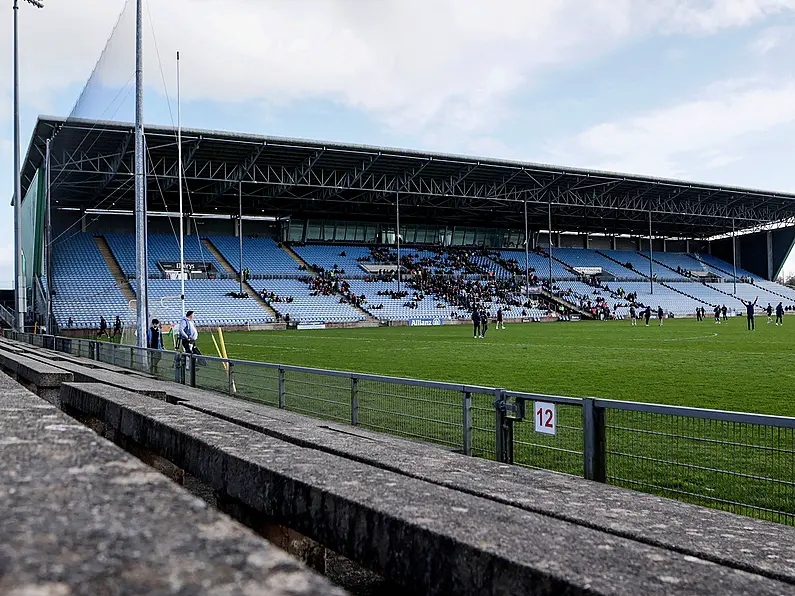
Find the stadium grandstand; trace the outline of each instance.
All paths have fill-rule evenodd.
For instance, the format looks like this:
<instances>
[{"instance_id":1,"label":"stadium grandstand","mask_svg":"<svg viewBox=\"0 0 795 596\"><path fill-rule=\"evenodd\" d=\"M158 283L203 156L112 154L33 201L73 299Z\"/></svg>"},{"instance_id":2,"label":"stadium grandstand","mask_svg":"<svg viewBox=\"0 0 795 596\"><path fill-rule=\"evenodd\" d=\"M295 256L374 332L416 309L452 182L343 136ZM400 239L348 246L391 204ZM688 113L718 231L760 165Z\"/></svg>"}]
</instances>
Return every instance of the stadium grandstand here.
<instances>
[{"instance_id":1,"label":"stadium grandstand","mask_svg":"<svg viewBox=\"0 0 795 596\"><path fill-rule=\"evenodd\" d=\"M499 160L203 130L183 130L186 300L201 325L267 328L301 325L443 324L469 320L473 306L503 310L508 320L549 321L572 317L624 317L630 305L659 307L674 316L694 315L697 309L726 305L730 311L742 311L741 298L795 308L795 291L774 282L795 241L795 195ZM101 316L132 326L135 315L135 234L133 183L133 126L125 123L39 117L23 165L23 244L29 325L46 323L49 304L57 331L97 328ZM146 129L147 167L149 313L174 324L180 316L179 225L176 130L152 125Z\"/></svg>"}]
</instances>

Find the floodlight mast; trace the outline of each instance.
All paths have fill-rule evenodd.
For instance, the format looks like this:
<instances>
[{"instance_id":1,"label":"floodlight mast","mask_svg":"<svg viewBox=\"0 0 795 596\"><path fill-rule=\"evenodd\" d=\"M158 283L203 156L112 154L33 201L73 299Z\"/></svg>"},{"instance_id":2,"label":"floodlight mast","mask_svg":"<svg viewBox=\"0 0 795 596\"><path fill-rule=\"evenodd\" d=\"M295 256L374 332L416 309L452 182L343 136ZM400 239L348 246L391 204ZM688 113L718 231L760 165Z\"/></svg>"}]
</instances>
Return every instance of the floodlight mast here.
<instances>
[{"instance_id":1,"label":"floodlight mast","mask_svg":"<svg viewBox=\"0 0 795 596\"><path fill-rule=\"evenodd\" d=\"M20 151L19 77L18 18L18 0L14 0L13 4L14 26L14 74L13 78L14 110L14 218L15 274L14 286L15 294L15 325L17 330L24 332L25 312L25 295L26 289L23 274L21 235L22 203L21 188ZM36 0L26 0L27 2L40 9L44 8L43 2Z\"/></svg>"},{"instance_id":2,"label":"floodlight mast","mask_svg":"<svg viewBox=\"0 0 795 596\"><path fill-rule=\"evenodd\" d=\"M180 88L180 55L178 50L176 56L177 86L177 120L178 142L178 181L179 203L179 210L180 214L179 219L180 233L179 237L180 247L180 268L181 290L181 313L184 318L185 314L185 279L184 248L183 200L182 161L181 109Z\"/></svg>"},{"instance_id":3,"label":"floodlight mast","mask_svg":"<svg viewBox=\"0 0 795 596\"><path fill-rule=\"evenodd\" d=\"M142 35L143 23L143 0L136 0L136 91L135 126L135 216L136 236L137 334L137 345L141 348L147 347L148 319L148 271L146 241L147 209L146 200L146 180L144 150L143 97L143 39Z\"/></svg>"}]
</instances>

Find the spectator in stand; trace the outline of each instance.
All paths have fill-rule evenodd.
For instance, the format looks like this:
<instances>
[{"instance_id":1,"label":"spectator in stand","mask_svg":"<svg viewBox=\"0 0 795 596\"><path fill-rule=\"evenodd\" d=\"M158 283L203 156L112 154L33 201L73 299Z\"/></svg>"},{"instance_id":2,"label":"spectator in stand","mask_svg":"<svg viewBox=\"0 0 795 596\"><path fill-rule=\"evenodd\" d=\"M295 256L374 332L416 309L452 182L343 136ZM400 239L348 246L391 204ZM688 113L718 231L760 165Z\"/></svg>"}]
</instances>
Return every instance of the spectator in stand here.
<instances>
[{"instance_id":1,"label":"spectator in stand","mask_svg":"<svg viewBox=\"0 0 795 596\"><path fill-rule=\"evenodd\" d=\"M67 323L67 328L72 328L74 323L73 324L73 320L71 316L69 316Z\"/></svg>"}]
</instances>

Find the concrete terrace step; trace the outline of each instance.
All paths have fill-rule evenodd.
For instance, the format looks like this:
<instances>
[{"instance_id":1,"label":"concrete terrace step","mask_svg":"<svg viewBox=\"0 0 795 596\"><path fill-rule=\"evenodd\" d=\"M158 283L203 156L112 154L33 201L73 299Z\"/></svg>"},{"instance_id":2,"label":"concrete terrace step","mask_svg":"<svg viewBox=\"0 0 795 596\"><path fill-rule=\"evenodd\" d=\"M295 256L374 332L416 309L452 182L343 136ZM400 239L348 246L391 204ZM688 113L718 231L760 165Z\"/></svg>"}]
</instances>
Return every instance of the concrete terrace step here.
<instances>
[{"instance_id":1,"label":"concrete terrace step","mask_svg":"<svg viewBox=\"0 0 795 596\"><path fill-rule=\"evenodd\" d=\"M0 440L3 456L0 462L0 484L4 506L0 507L0 594L95 596L99 594L132 595L146 594L173 595L189 594L264 595L343 595L342 591L227 516L211 508L150 467L0 374Z\"/></svg>"},{"instance_id":2,"label":"concrete terrace step","mask_svg":"<svg viewBox=\"0 0 795 596\"><path fill-rule=\"evenodd\" d=\"M795 591L795 562L778 556L780 552L795 552L795 529L770 522L751 519L724 512L556 473L500 464L486 459L473 458L439 447L337 423L311 419L302 415L271 407L199 392L179 404L206 413L287 442L320 450L380 468L520 508L634 540L791 583ZM737 540L725 540L728 534Z\"/></svg>"},{"instance_id":3,"label":"concrete terrace step","mask_svg":"<svg viewBox=\"0 0 795 596\"><path fill-rule=\"evenodd\" d=\"M102 423L196 476L224 497L268 519L282 520L286 525L383 575L386 579L404 587L407 593L442 594L708 594L750 593L762 595L791 592L792 585L755 574L546 516L311 448L286 442L197 411L94 384L70 384L62 386L61 400L65 407Z\"/></svg>"}]
</instances>

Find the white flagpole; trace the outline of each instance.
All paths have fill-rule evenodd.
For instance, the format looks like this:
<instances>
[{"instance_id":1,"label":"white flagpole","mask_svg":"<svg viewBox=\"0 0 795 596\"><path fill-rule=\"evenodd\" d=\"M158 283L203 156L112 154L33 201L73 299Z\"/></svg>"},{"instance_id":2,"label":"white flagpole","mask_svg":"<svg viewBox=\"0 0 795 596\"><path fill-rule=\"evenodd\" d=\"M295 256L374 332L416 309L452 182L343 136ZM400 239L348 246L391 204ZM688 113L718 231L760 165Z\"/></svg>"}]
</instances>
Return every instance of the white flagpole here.
<instances>
[{"instance_id":1,"label":"white flagpole","mask_svg":"<svg viewBox=\"0 0 795 596\"><path fill-rule=\"evenodd\" d=\"M184 236L183 213L182 164L181 114L180 93L180 70L179 53L178 51L176 56L177 80L177 100L178 154L178 185L179 203L180 251L180 269L181 291L181 306L182 316L185 317L185 277L184 254Z\"/></svg>"}]
</instances>

